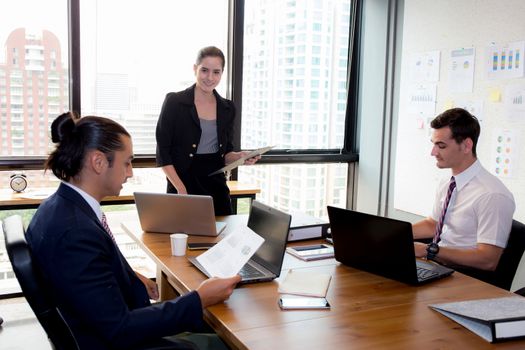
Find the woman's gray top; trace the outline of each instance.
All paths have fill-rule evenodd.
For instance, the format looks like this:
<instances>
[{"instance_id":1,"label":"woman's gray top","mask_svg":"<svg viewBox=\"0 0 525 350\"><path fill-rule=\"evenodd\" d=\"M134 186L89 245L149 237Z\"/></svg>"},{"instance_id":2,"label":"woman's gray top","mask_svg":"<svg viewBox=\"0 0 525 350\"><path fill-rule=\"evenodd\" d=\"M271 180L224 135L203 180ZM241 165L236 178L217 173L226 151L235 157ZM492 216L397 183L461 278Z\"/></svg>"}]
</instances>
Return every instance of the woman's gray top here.
<instances>
[{"instance_id":1,"label":"woman's gray top","mask_svg":"<svg viewBox=\"0 0 525 350\"><path fill-rule=\"evenodd\" d=\"M200 122L201 129L202 131L200 141L197 150L196 154L205 154L216 153L219 149L218 145L217 128L216 120L208 120L199 118Z\"/></svg>"}]
</instances>

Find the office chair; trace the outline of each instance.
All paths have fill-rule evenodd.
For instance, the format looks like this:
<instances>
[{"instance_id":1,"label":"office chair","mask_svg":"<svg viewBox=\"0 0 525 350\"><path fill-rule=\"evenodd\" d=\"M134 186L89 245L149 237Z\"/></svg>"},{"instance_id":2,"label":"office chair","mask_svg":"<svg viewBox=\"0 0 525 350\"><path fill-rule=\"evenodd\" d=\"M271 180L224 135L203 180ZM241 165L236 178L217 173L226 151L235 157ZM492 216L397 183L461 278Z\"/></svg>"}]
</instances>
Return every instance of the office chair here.
<instances>
[{"instance_id":1,"label":"office chair","mask_svg":"<svg viewBox=\"0 0 525 350\"><path fill-rule=\"evenodd\" d=\"M507 244L501 256L497 267L495 271L486 271L465 267L453 267L458 271L491 284L507 290L511 290L511 286L515 277L519 265L525 250L525 226L523 223L513 220L511 230ZM525 290L523 292L525 295Z\"/></svg>"},{"instance_id":2,"label":"office chair","mask_svg":"<svg viewBox=\"0 0 525 350\"><path fill-rule=\"evenodd\" d=\"M30 248L25 238L24 229L22 219L19 215L14 215L7 218L3 221L3 228L6 244L6 249L15 274L25 297L36 316L39 322L46 332L50 342L56 350L70 349L75 350L79 348L74 336L69 327L63 318L49 294L38 269L33 263Z\"/></svg>"},{"instance_id":3,"label":"office chair","mask_svg":"<svg viewBox=\"0 0 525 350\"><path fill-rule=\"evenodd\" d=\"M521 259L515 274L510 290L512 292L518 294L522 296L525 296L525 251Z\"/></svg>"}]
</instances>

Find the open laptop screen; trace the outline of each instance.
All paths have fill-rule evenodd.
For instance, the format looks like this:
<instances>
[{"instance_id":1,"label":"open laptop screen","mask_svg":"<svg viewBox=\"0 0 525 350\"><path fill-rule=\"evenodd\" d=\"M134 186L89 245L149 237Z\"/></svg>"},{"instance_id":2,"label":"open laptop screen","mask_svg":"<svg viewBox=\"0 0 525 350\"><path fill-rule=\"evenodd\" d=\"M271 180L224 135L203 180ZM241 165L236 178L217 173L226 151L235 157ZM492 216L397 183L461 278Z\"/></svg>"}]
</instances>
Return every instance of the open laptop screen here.
<instances>
[{"instance_id":1,"label":"open laptop screen","mask_svg":"<svg viewBox=\"0 0 525 350\"><path fill-rule=\"evenodd\" d=\"M265 205L253 200L247 226L265 239L264 243L257 251L251 259L260 264L277 275L279 275L282 265L291 218L291 216L276 209Z\"/></svg>"},{"instance_id":2,"label":"open laptop screen","mask_svg":"<svg viewBox=\"0 0 525 350\"><path fill-rule=\"evenodd\" d=\"M148 232L173 233L178 232L183 232L192 235L216 236L220 233L217 229L212 197L201 195L187 195L160 193L142 192L134 192L135 201L142 229Z\"/></svg>"},{"instance_id":3,"label":"open laptop screen","mask_svg":"<svg viewBox=\"0 0 525 350\"><path fill-rule=\"evenodd\" d=\"M330 221L334 245L335 259L346 265L408 283L417 283L417 278L415 257L412 236L412 228L410 223L338 208L328 207Z\"/></svg>"},{"instance_id":4,"label":"open laptop screen","mask_svg":"<svg viewBox=\"0 0 525 350\"><path fill-rule=\"evenodd\" d=\"M431 272L428 276L418 278L412 231L412 226L409 222L328 206L328 211L333 239L335 258L343 264L403 282L413 284L421 283L450 275L454 270L437 264L420 261L417 262L419 267Z\"/></svg>"}]
</instances>

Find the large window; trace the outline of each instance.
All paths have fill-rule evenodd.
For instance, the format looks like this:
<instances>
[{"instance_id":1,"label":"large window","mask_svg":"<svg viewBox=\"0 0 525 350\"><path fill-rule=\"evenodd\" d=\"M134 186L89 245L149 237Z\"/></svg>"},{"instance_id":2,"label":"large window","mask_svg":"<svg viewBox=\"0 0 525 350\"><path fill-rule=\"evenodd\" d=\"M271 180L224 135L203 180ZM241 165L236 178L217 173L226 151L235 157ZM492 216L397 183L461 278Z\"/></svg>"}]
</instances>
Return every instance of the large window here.
<instances>
[{"instance_id":1,"label":"large window","mask_svg":"<svg viewBox=\"0 0 525 350\"><path fill-rule=\"evenodd\" d=\"M82 115L92 114L107 116L123 124L133 136L135 154L154 154L156 143L154 134L156 124L165 95L169 92L183 90L194 83L193 65L199 49L206 46L217 46L227 54L228 12L228 0L207 0L181 1L165 0L143 1L109 0L82 0L80 9L82 106ZM224 95L227 78L226 71L218 91Z\"/></svg>"},{"instance_id":2,"label":"large window","mask_svg":"<svg viewBox=\"0 0 525 350\"><path fill-rule=\"evenodd\" d=\"M347 67L349 40L350 10L350 0L331 0L327 1L305 0L290 1L274 0L247 0L245 12L243 73L242 124L242 148L254 148L268 143L283 149L317 149L342 148L344 139L344 127L347 97Z\"/></svg>"},{"instance_id":3,"label":"large window","mask_svg":"<svg viewBox=\"0 0 525 350\"><path fill-rule=\"evenodd\" d=\"M350 12L351 0L330 0L326 1L310 0L284 1L280 0L246 0L245 5L243 73L242 120L241 146L246 149L272 145L284 150L341 149L344 144L346 108L347 101ZM261 193L260 198L284 210L301 210L317 216L325 216L327 204L346 203L346 165L308 165L287 165L259 167L252 169L245 167L240 169L239 180L258 183L265 188ZM285 196L281 196L283 182L290 192Z\"/></svg>"},{"instance_id":4,"label":"large window","mask_svg":"<svg viewBox=\"0 0 525 350\"><path fill-rule=\"evenodd\" d=\"M59 112L69 109L67 10L67 2L62 0L41 1L37 0L11 1L8 6L3 5L0 14L0 45L3 49L0 53L0 156L35 156L47 154L50 146L49 133L49 124Z\"/></svg>"},{"instance_id":5,"label":"large window","mask_svg":"<svg viewBox=\"0 0 525 350\"><path fill-rule=\"evenodd\" d=\"M169 92L183 90L195 82L193 66L199 48L211 45L221 48L227 56L226 70L218 90L221 95L232 99L239 106L234 141L244 150L275 144L274 153L253 167L240 167L237 180L258 185L261 189L258 199L289 212L300 211L321 217L326 216L326 205L346 206L348 162L356 159L349 144L356 124L348 100L353 92L353 77L349 82L349 62L354 2L350 0L204 0L184 1L162 0L140 1L110 0L25 0L5 2L0 13L0 85L0 181L8 193L9 176L14 172L24 172L30 183L25 195L39 195L39 191L52 191L59 183L50 173L43 175L43 162L52 147L49 135L50 125L56 116L67 110L79 110L82 115L100 115L112 118L125 126L132 133L137 164L142 167L128 183L139 185L152 181L164 184L166 180L158 168L152 170L155 160L155 127L165 95ZM0 242L0 285L13 277L3 248ZM275 153L286 154L285 160L273 161ZM24 214L27 223L33 212L27 210ZM246 203L241 203L241 213L248 210ZM13 212L2 210L0 219ZM302 152L309 153L306 158L295 157ZM13 288L13 283L5 283L7 291Z\"/></svg>"},{"instance_id":6,"label":"large window","mask_svg":"<svg viewBox=\"0 0 525 350\"><path fill-rule=\"evenodd\" d=\"M59 112L69 109L69 90L68 67L67 2L62 0L28 0L9 2L9 5L3 3L0 13L0 84L0 157L33 157L46 155L50 148L49 125ZM6 253L3 234L0 234L0 294L18 292L19 288ZM31 184L46 186L49 180L39 172L25 172ZM2 191L11 191L8 187L11 172L0 172L0 180ZM35 210L20 211L27 223ZM1 211L0 220L13 212Z\"/></svg>"},{"instance_id":7,"label":"large window","mask_svg":"<svg viewBox=\"0 0 525 350\"><path fill-rule=\"evenodd\" d=\"M347 192L346 186L348 169L348 163L331 163L329 164L295 164L259 165L241 168L239 178L241 182L249 182L255 184L261 189L261 193L257 195L257 199L289 213L301 212L321 218L327 219L326 205L332 205L346 208Z\"/></svg>"}]
</instances>

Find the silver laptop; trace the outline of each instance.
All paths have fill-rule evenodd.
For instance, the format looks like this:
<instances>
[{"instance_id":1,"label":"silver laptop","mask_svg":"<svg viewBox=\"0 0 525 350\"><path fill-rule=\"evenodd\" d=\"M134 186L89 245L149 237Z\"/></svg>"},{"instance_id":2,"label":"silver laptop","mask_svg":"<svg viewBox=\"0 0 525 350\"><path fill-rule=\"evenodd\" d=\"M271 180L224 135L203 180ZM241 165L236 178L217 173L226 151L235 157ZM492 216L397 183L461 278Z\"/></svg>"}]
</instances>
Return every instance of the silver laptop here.
<instances>
[{"instance_id":1,"label":"silver laptop","mask_svg":"<svg viewBox=\"0 0 525 350\"><path fill-rule=\"evenodd\" d=\"M247 226L255 232L265 239L264 243L244 266L239 273L242 278L240 284L269 281L279 277L281 270L284 257L288 234L291 220L291 216L276 209L263 204L257 201L252 201L252 203ZM189 260L193 264L202 272L207 276L211 277L210 275L196 259L196 257L190 257Z\"/></svg>"},{"instance_id":2,"label":"silver laptop","mask_svg":"<svg viewBox=\"0 0 525 350\"><path fill-rule=\"evenodd\" d=\"M147 232L169 233L182 232L192 235L212 236L216 236L222 232L227 224L223 222L216 222L214 211L213 200L211 196L170 194L162 193L134 192L135 201L142 229Z\"/></svg>"}]
</instances>

